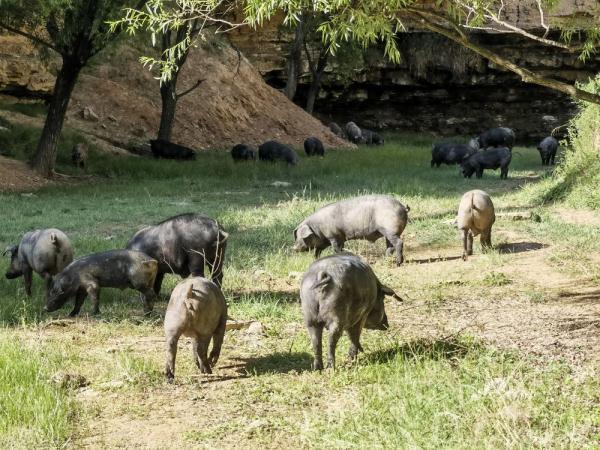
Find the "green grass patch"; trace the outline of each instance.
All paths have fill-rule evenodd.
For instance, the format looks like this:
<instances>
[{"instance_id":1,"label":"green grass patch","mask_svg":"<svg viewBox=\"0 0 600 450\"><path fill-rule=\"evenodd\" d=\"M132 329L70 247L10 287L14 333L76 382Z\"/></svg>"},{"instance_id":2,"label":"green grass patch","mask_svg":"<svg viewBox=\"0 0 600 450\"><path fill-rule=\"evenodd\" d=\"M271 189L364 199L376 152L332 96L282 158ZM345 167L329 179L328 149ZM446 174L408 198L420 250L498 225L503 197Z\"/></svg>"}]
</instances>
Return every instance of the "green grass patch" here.
<instances>
[{"instance_id":1,"label":"green grass patch","mask_svg":"<svg viewBox=\"0 0 600 450\"><path fill-rule=\"evenodd\" d=\"M72 424L75 404L65 390L50 382L51 375L60 367L60 355L45 347L27 345L3 331L0 335L0 448L59 448L66 442L72 430Z\"/></svg>"}]
</instances>

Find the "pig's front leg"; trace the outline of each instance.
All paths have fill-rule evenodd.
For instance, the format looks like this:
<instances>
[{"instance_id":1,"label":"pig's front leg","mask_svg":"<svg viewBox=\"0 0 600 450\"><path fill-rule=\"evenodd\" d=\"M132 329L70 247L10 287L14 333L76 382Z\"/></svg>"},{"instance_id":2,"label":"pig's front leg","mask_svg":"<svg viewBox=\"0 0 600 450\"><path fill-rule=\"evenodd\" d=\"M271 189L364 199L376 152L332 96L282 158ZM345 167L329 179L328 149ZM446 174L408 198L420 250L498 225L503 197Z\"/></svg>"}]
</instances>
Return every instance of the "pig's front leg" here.
<instances>
[{"instance_id":1,"label":"pig's front leg","mask_svg":"<svg viewBox=\"0 0 600 450\"><path fill-rule=\"evenodd\" d=\"M330 241L332 247L334 252L337 253L341 253L343 250L344 241L340 241L336 238L331 238Z\"/></svg>"},{"instance_id":2,"label":"pig's front leg","mask_svg":"<svg viewBox=\"0 0 600 450\"><path fill-rule=\"evenodd\" d=\"M79 288L79 289L76 294L75 299L75 304L73 309L69 315L70 317L74 317L78 315L80 311L82 305L87 295L87 291L83 288Z\"/></svg>"},{"instance_id":3,"label":"pig's front leg","mask_svg":"<svg viewBox=\"0 0 600 450\"><path fill-rule=\"evenodd\" d=\"M25 285L25 291L27 296L31 298L32 292L32 270L30 267L26 267L23 269L23 273Z\"/></svg>"}]
</instances>

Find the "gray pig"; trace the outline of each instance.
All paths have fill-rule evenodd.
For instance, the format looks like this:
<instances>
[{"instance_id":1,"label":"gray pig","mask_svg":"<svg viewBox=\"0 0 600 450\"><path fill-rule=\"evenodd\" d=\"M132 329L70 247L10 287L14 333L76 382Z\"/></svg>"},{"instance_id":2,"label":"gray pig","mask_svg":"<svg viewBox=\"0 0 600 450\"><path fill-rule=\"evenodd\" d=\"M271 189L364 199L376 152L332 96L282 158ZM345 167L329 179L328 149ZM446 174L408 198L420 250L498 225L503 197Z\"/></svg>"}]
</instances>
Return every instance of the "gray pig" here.
<instances>
[{"instance_id":1,"label":"gray pig","mask_svg":"<svg viewBox=\"0 0 600 450\"><path fill-rule=\"evenodd\" d=\"M553 136L548 136L541 141L538 145L537 148L540 154L542 161L542 165L554 165L555 158L558 148L558 142Z\"/></svg>"},{"instance_id":2,"label":"gray pig","mask_svg":"<svg viewBox=\"0 0 600 450\"><path fill-rule=\"evenodd\" d=\"M158 262L142 252L127 250L114 250L105 252L93 254L80 258L71 263L55 278L47 300L45 310L49 313L61 308L68 299L75 296L75 306L69 315L72 317L78 315L81 307L88 294L92 298L93 306L93 314L99 314L99 300L100 288L107 287L124 289L129 287L142 293L145 313L151 312L155 295L152 289L156 275Z\"/></svg>"},{"instance_id":3,"label":"gray pig","mask_svg":"<svg viewBox=\"0 0 600 450\"><path fill-rule=\"evenodd\" d=\"M301 304L305 324L311 339L314 355L313 369L319 370L323 369L322 354L322 338L323 328L327 328L329 335L328 356L327 367L335 368L335 354L337 342L345 330L351 343L349 354L350 359L356 358L358 352L363 350L360 344L360 336L363 328L385 330L389 327L384 305L384 295L390 295L401 301L403 300L392 290L381 283L368 265L358 257L349 253L327 256L313 262L302 278L300 290Z\"/></svg>"},{"instance_id":4,"label":"gray pig","mask_svg":"<svg viewBox=\"0 0 600 450\"><path fill-rule=\"evenodd\" d=\"M323 250L331 245L336 253L342 252L345 241L356 239L364 239L373 242L383 236L386 240L386 254L390 255L396 252L396 261L398 266L403 263L403 242L400 237L407 223L410 208L403 205L393 197L381 195L369 195L352 198L329 204L321 208L303 221L294 231L295 244L292 248L296 251L307 251L315 248L315 257L318 258Z\"/></svg>"},{"instance_id":5,"label":"gray pig","mask_svg":"<svg viewBox=\"0 0 600 450\"><path fill-rule=\"evenodd\" d=\"M362 133L360 128L353 122L348 122L345 126L345 130L349 140L354 143L362 143Z\"/></svg>"},{"instance_id":6,"label":"gray pig","mask_svg":"<svg viewBox=\"0 0 600 450\"><path fill-rule=\"evenodd\" d=\"M178 341L181 335L193 338L193 353L196 364L202 373L212 373L211 368L217 363L225 334L227 315L227 307L225 299L219 287L214 283L202 277L193 277L182 281L173 290L165 313L164 328L166 339L166 362L165 373L167 380L171 381L174 377L177 347ZM208 349L211 339L213 340L212 349L208 357Z\"/></svg>"},{"instance_id":7,"label":"gray pig","mask_svg":"<svg viewBox=\"0 0 600 450\"><path fill-rule=\"evenodd\" d=\"M467 261L467 257L473 254L473 237L481 234L480 241L483 249L491 248L491 230L495 220L494 206L490 197L487 193L481 190L471 190L464 194L460 202L456 221L458 229L462 231L463 237L463 259Z\"/></svg>"},{"instance_id":8,"label":"gray pig","mask_svg":"<svg viewBox=\"0 0 600 450\"><path fill-rule=\"evenodd\" d=\"M45 280L47 294L52 284L52 277L63 270L73 259L73 252L71 242L63 232L57 229L42 229L29 232L23 236L19 245L8 248L3 254L10 253L11 257L11 263L5 275L7 279L13 279L22 275L24 277L26 294L31 297L32 277L33 270Z\"/></svg>"}]
</instances>

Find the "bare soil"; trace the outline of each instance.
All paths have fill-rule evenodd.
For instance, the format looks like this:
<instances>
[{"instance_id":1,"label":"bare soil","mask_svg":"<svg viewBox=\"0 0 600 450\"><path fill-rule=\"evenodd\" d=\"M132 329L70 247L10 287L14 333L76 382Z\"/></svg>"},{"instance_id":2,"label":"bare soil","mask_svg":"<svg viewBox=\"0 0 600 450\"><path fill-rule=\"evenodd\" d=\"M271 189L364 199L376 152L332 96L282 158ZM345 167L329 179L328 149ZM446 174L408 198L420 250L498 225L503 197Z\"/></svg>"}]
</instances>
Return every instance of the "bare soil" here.
<instances>
[{"instance_id":1,"label":"bare soil","mask_svg":"<svg viewBox=\"0 0 600 450\"><path fill-rule=\"evenodd\" d=\"M34 190L52 183L52 181L39 176L28 167L26 163L0 156L0 192L10 192Z\"/></svg>"}]
</instances>

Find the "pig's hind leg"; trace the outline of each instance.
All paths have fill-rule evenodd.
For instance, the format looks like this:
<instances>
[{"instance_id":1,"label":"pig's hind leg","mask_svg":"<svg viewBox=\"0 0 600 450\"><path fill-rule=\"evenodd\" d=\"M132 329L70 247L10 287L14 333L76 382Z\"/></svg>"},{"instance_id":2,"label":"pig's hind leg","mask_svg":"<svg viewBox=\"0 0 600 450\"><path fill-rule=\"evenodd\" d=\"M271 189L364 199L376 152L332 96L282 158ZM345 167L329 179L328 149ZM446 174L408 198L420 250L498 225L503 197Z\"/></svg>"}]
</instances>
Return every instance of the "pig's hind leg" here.
<instances>
[{"instance_id":1,"label":"pig's hind leg","mask_svg":"<svg viewBox=\"0 0 600 450\"><path fill-rule=\"evenodd\" d=\"M328 350L328 358L327 367L330 368L335 369L335 354L338 341L342 334L342 330L337 323L332 323L328 328L329 335Z\"/></svg>"},{"instance_id":2,"label":"pig's hind leg","mask_svg":"<svg viewBox=\"0 0 600 450\"><path fill-rule=\"evenodd\" d=\"M404 259L403 252L403 241L398 235L386 232L384 235L386 240L386 244L388 247L386 250L386 255L390 255L394 252L390 252L390 246L395 250L396 254L396 265L399 266L403 263Z\"/></svg>"},{"instance_id":3,"label":"pig's hind leg","mask_svg":"<svg viewBox=\"0 0 600 450\"><path fill-rule=\"evenodd\" d=\"M200 370L200 373L211 374L212 372L208 359L208 349L210 341L212 336L198 335L193 338L193 355L197 366Z\"/></svg>"},{"instance_id":4,"label":"pig's hind leg","mask_svg":"<svg viewBox=\"0 0 600 450\"><path fill-rule=\"evenodd\" d=\"M95 283L90 283L86 288L87 293L90 297L92 301L92 315L96 315L100 314L99 305L99 300L100 290L99 286Z\"/></svg>"},{"instance_id":5,"label":"pig's hind leg","mask_svg":"<svg viewBox=\"0 0 600 450\"><path fill-rule=\"evenodd\" d=\"M314 354L314 358L312 366L313 370L323 370L322 349L322 343L323 325L307 325L307 329L310 336Z\"/></svg>"},{"instance_id":6,"label":"pig's hind leg","mask_svg":"<svg viewBox=\"0 0 600 450\"><path fill-rule=\"evenodd\" d=\"M349 359L352 361L356 360L359 351L364 351L360 343L360 338L362 330L366 318L360 321L350 328L347 331L348 336L351 343L348 355Z\"/></svg>"}]
</instances>

